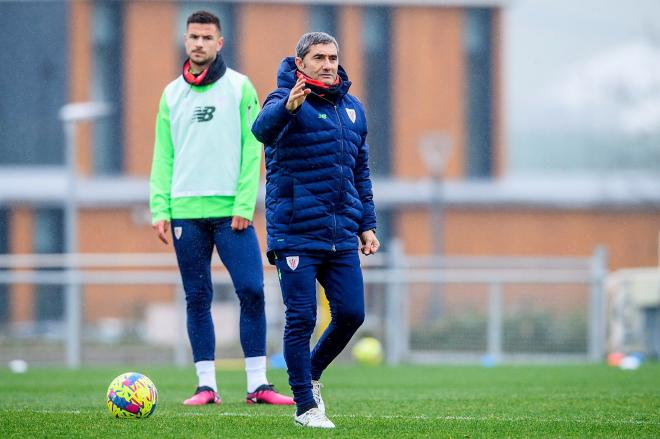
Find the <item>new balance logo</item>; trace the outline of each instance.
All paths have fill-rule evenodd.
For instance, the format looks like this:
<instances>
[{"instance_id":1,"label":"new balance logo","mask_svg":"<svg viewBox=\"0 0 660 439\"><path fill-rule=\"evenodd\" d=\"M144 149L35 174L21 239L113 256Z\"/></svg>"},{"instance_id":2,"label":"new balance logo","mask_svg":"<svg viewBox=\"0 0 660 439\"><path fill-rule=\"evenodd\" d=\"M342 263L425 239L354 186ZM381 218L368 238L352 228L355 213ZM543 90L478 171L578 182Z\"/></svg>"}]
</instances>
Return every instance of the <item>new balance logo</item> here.
<instances>
[{"instance_id":1,"label":"new balance logo","mask_svg":"<svg viewBox=\"0 0 660 439\"><path fill-rule=\"evenodd\" d=\"M204 107L195 107L193 115L193 120L196 120L198 122L207 122L211 120L216 109L214 106L208 106Z\"/></svg>"}]
</instances>

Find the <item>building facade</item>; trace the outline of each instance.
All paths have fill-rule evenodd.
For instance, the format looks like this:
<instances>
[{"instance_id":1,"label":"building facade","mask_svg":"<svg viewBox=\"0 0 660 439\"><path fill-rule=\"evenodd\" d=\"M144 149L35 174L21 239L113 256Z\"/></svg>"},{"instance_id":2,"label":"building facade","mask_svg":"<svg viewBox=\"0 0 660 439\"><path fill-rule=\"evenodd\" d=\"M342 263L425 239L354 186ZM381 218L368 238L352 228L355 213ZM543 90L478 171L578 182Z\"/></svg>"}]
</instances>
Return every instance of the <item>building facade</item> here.
<instances>
[{"instance_id":1,"label":"building facade","mask_svg":"<svg viewBox=\"0 0 660 439\"><path fill-rule=\"evenodd\" d=\"M5 79L0 90L8 109L0 112L1 145L0 164L0 253L61 253L65 250L66 142L58 115L61 107L71 102L102 101L113 105L113 114L94 123L78 124L76 141L78 182L78 251L82 253L173 252L159 242L149 225L147 180L150 170L157 105L164 86L179 74L184 57L183 36L187 15L204 8L220 15L226 44L223 52L230 66L250 76L262 100L275 87L275 73L281 59L292 54L300 34L319 29L338 36L341 62L353 82L351 92L364 102L368 115L371 162L382 243L399 236L408 254L519 256L589 256L597 244L608 246L611 268L657 265L657 237L660 220L660 183L653 181L639 182L579 179L572 181L511 180L507 177L506 142L501 111L505 103L502 87L502 12L509 0L457 0L304 2L271 0L266 2L88 1L62 2L0 2L0 22L7 35L23 35L32 25L39 31L10 45L10 59L36 68L1 67ZM46 321L61 318L65 310L60 286L4 284L0 286L0 321ZM118 298L111 287L93 286L85 300L89 312L111 308ZM161 293L137 286L121 289L124 303L141 303ZM255 224L263 244L265 227L261 199Z\"/></svg>"}]
</instances>

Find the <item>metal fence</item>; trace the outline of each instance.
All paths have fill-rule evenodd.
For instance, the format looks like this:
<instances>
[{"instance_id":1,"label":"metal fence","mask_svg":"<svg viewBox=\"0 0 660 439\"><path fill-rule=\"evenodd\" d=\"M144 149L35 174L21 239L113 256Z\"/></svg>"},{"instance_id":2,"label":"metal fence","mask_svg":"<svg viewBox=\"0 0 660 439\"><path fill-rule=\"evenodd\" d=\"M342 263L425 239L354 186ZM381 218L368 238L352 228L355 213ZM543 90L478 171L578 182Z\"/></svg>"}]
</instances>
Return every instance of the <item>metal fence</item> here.
<instances>
[{"instance_id":1,"label":"metal fence","mask_svg":"<svg viewBox=\"0 0 660 439\"><path fill-rule=\"evenodd\" d=\"M358 335L372 335L384 342L386 360L389 364L431 362L463 362L598 361L603 358L605 338L603 283L607 272L606 252L599 246L589 257L442 257L406 255L398 241L392 241L386 253L363 258L367 317ZM0 323L0 361L5 362L15 358L25 358L36 364L64 364L73 368L97 362L164 362L182 365L190 363L190 356L185 326L185 304L174 254L92 254L0 255L0 285L7 285L12 309L5 322ZM214 258L216 296L213 307L219 358L241 357L238 339L238 302L233 293L229 276ZM265 265L265 284L269 353L281 351L284 310L275 271ZM38 305L57 299L63 303L59 319L38 318Z\"/></svg>"}]
</instances>

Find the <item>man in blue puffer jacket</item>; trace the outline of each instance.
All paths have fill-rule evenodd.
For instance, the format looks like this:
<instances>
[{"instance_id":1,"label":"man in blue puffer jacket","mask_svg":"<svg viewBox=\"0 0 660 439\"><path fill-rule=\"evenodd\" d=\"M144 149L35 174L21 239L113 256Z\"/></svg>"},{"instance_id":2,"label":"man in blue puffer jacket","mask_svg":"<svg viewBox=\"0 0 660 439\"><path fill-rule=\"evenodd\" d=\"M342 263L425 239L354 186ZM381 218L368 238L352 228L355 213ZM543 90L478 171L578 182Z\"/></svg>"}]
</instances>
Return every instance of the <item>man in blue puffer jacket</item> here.
<instances>
[{"instance_id":1,"label":"man in blue puffer jacket","mask_svg":"<svg viewBox=\"0 0 660 439\"><path fill-rule=\"evenodd\" d=\"M312 32L302 36L296 47L296 56L284 59L278 71L277 89L268 96L252 128L256 138L265 144L266 172L266 213L269 261L277 266L286 310L286 325L284 335L284 352L291 386L297 406L296 423L308 427L334 428L334 424L326 417L319 382L322 373L347 344L364 319L364 289L358 253L359 238L364 255L376 253L380 245L375 235L376 221L369 173L366 118L362 104L347 92L351 84L345 71L338 63L338 45L334 37L321 32ZM310 354L309 344L316 320L316 279L323 286L331 308L332 321Z\"/></svg>"}]
</instances>

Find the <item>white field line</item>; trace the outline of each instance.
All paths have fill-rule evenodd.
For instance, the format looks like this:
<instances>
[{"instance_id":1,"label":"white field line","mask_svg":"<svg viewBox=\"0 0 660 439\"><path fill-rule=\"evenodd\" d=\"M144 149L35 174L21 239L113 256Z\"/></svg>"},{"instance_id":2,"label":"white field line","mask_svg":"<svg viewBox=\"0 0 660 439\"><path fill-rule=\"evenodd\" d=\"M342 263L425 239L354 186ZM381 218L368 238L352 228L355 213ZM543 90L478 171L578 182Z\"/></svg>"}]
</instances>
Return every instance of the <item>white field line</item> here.
<instances>
[{"instance_id":1,"label":"white field line","mask_svg":"<svg viewBox=\"0 0 660 439\"><path fill-rule=\"evenodd\" d=\"M485 416L431 416L421 415L417 416L413 415L375 415L331 414L329 418L371 420L395 420L428 421L462 421L473 422L477 421L520 422L559 423L566 424L574 423L585 424L610 424L633 425L660 425L660 421L627 419L619 420L608 419L578 418L549 418L527 417ZM213 416L257 418L293 418L293 415L283 414L255 413L242 413L222 412L220 413L214 413ZM55 414L81 414L81 410L28 410L34 413ZM168 414L168 416L180 417L201 416L209 416L210 412L184 412L175 414Z\"/></svg>"},{"instance_id":2,"label":"white field line","mask_svg":"<svg viewBox=\"0 0 660 439\"><path fill-rule=\"evenodd\" d=\"M617 420L605 419L601 420L573 418L547 418L525 417L509 417L487 416L431 416L421 415L417 416L413 415L351 415L333 414L328 417L333 418L340 418L375 420L403 420L426 421L467 421L471 422L478 421L524 422L565 423L575 423L596 424L600 423L607 424L660 425L660 421L634 420L635 419L621 420ZM252 417L264 416L262 414L244 413L232 413L226 412L220 414L221 416L234 417L239 417L243 416ZM279 415L273 414L265 416L280 417L294 417L291 415Z\"/></svg>"}]
</instances>

